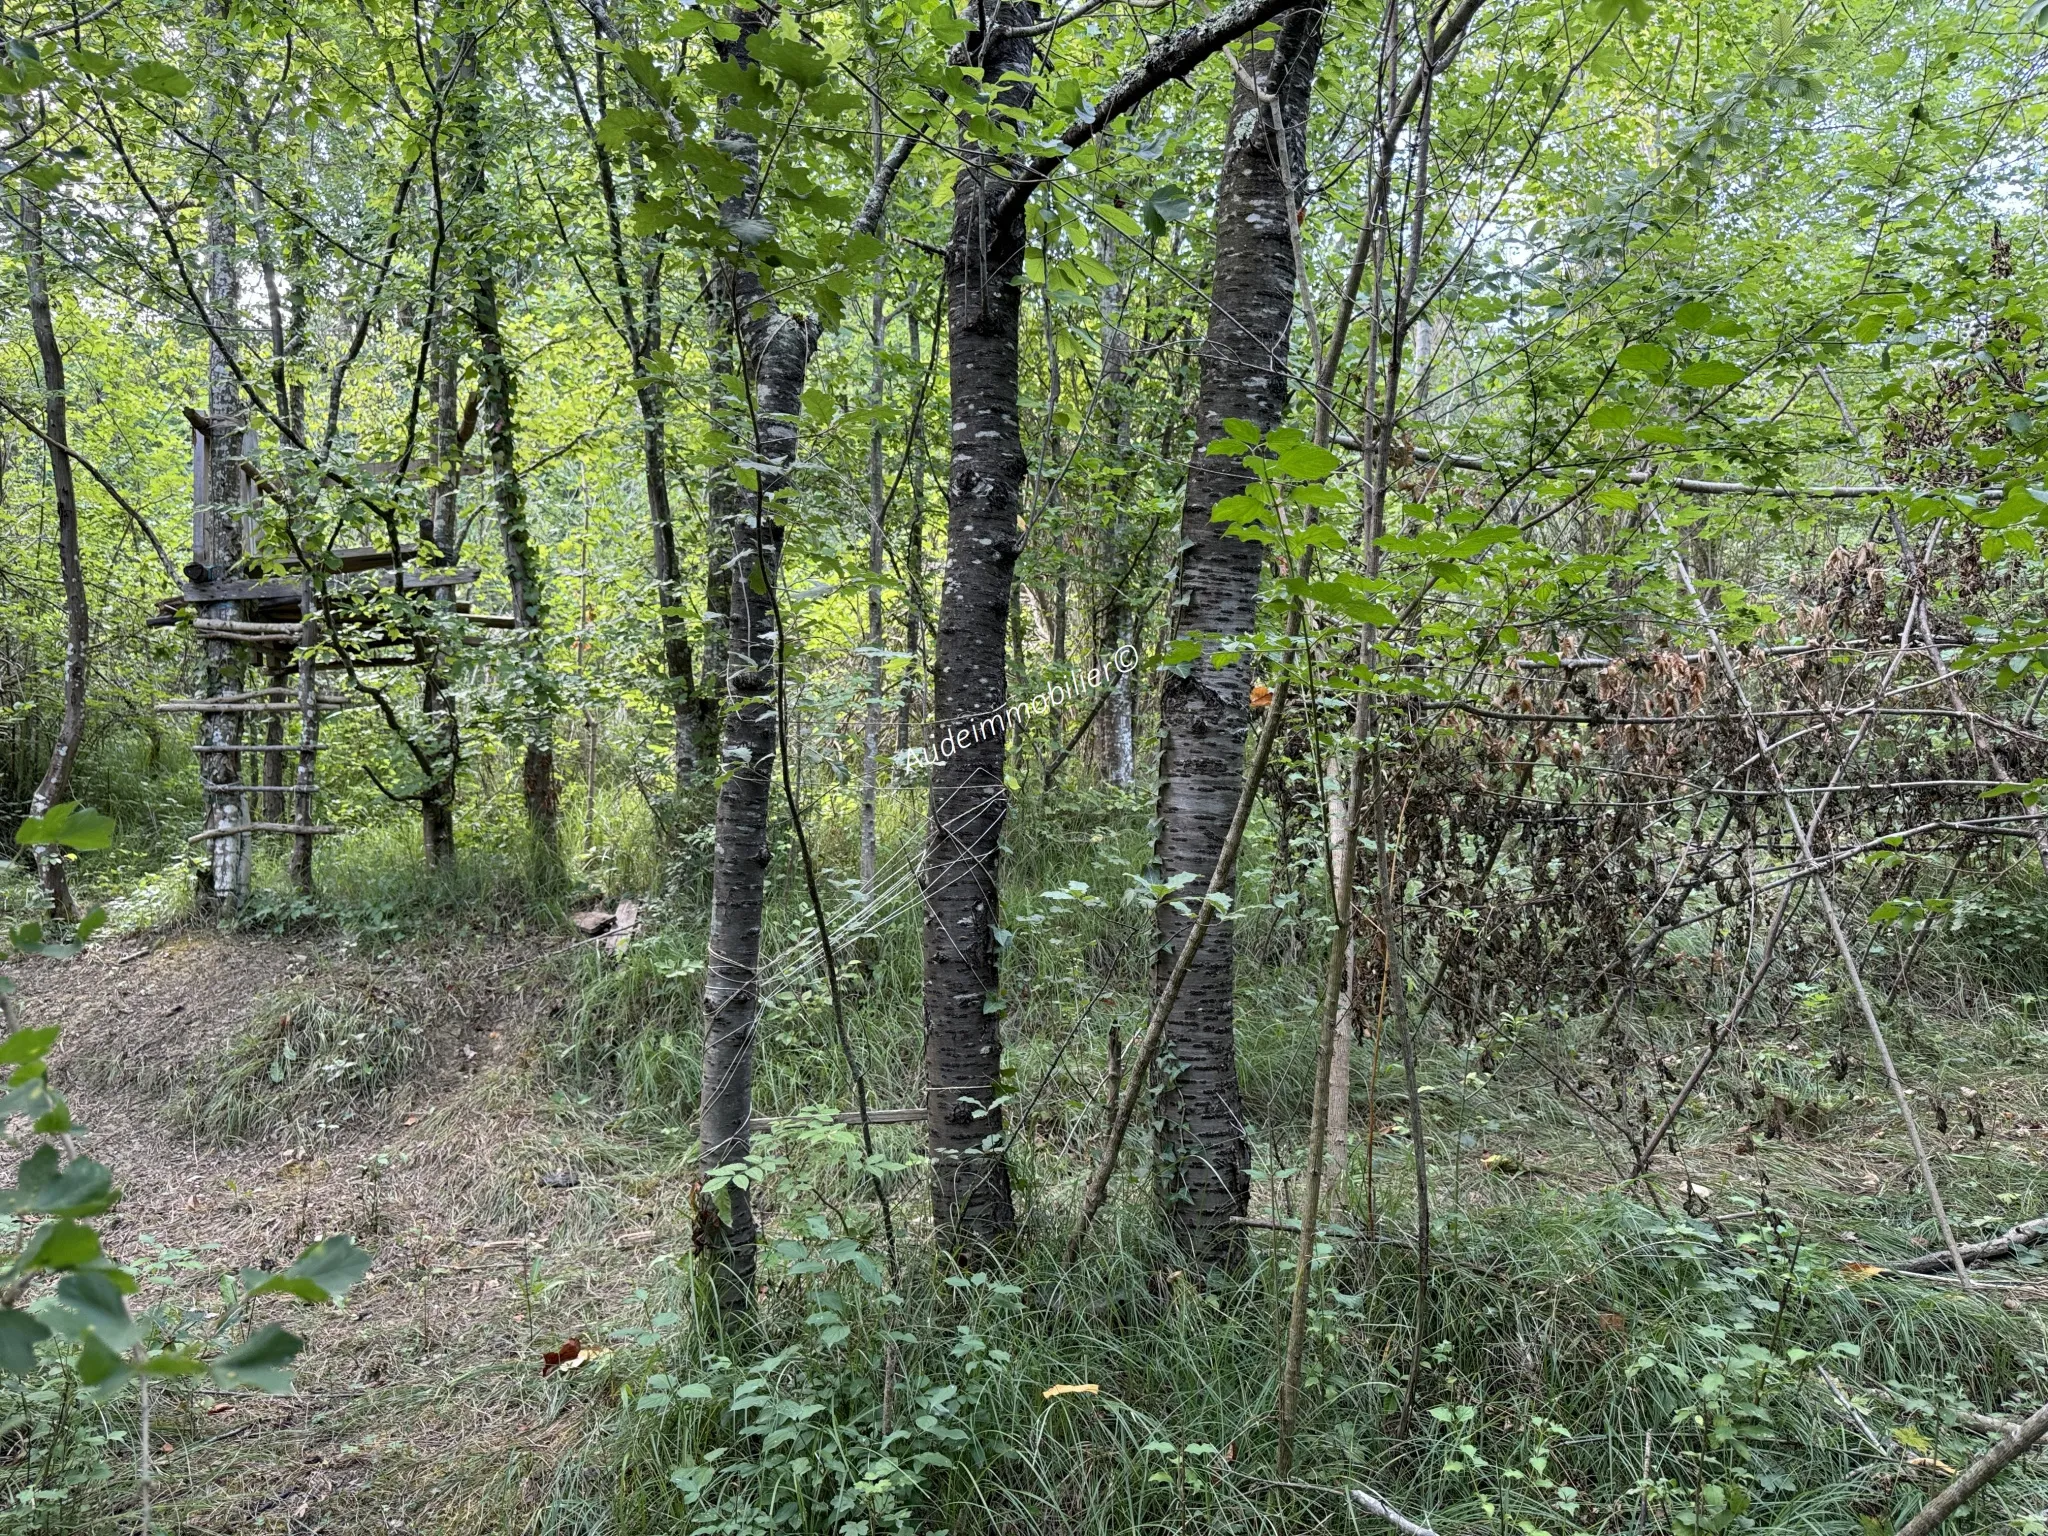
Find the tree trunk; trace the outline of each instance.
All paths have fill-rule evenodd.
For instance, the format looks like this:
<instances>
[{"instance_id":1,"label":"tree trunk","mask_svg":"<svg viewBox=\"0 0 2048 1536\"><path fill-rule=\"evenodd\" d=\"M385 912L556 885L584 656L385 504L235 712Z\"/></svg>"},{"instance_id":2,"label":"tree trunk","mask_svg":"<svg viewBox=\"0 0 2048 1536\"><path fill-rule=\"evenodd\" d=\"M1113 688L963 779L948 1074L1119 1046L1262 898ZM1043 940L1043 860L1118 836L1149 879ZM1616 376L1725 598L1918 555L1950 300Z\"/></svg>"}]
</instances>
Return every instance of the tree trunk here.
<instances>
[{"instance_id":1,"label":"tree trunk","mask_svg":"<svg viewBox=\"0 0 2048 1536\"><path fill-rule=\"evenodd\" d=\"M228 578L243 557L239 465L247 417L239 382L222 342L237 333L240 293L237 257L238 212L232 179L221 173L213 190L206 223L207 303L215 339L209 353L208 432L194 434L195 478L194 562L204 568L206 581ZM251 837L246 833L208 839L197 879L195 907L203 917L232 917L240 908L249 890ZM209 750L198 753L206 831L245 825L250 818L239 752ZM245 648L230 641L210 638L201 644L200 696L211 699L243 690L247 673ZM240 746L246 717L233 711L200 714L197 739L202 747ZM241 603L233 600L196 604L196 618L232 621L241 617ZM224 16L224 4L209 9Z\"/></svg>"},{"instance_id":2,"label":"tree trunk","mask_svg":"<svg viewBox=\"0 0 2048 1536\"><path fill-rule=\"evenodd\" d=\"M487 179L475 37L460 40L457 54L464 59L456 116L464 168L464 258L468 268L469 318L476 345L482 423L491 465L493 501L499 527L517 645L513 685L515 723L522 740L522 796L528 829L541 847L552 853L558 844L558 795L554 751L554 687L544 648L544 586L516 460L515 409L516 380L503 340L496 272L490 248L492 220L486 204Z\"/></svg>"},{"instance_id":3,"label":"tree trunk","mask_svg":"<svg viewBox=\"0 0 2048 1536\"><path fill-rule=\"evenodd\" d=\"M713 1294L721 1317L738 1318L752 1307L756 1228L747 1191L728 1185L721 1202L701 1195L703 1178L748 1156L765 878L770 855L768 824L776 754L777 583L783 534L773 503L795 463L801 398L817 331L812 321L779 312L755 271L737 263L722 263L715 288L743 386L749 486L732 473L722 477L729 515L721 523L729 544L715 564L725 571L727 663L720 758L725 771L716 804L712 890L703 999L704 1040L700 1097L700 1189L695 1212L696 1248L710 1260ZM749 167L749 185L728 207L750 207L759 151L751 136L728 131L722 147ZM721 48L728 60L746 63L745 37L763 24L760 12L737 13L742 35Z\"/></svg>"},{"instance_id":4,"label":"tree trunk","mask_svg":"<svg viewBox=\"0 0 2048 1536\"><path fill-rule=\"evenodd\" d=\"M909 658L902 685L897 738L898 752L909 750L912 720L917 710L925 675L924 652L925 593L924 588L924 410L916 411L906 452L909 470L909 495L904 541L904 578L906 589L905 652ZM923 381L925 366L922 362L921 327L914 302L907 311L910 363L913 374Z\"/></svg>"},{"instance_id":5,"label":"tree trunk","mask_svg":"<svg viewBox=\"0 0 2048 1536\"><path fill-rule=\"evenodd\" d=\"M427 644L422 670L422 710L428 723L426 753L432 766L420 793L423 856L430 870L451 872L456 861L455 803L460 754L460 726L438 637ZM426 530L434 551L428 563L451 567L457 559L460 530L458 513L463 442L459 417L459 354L451 329L453 314L445 309L440 320L434 387L436 458L439 476L432 490ZM454 589L438 588L433 597L437 609L453 610Z\"/></svg>"},{"instance_id":6,"label":"tree trunk","mask_svg":"<svg viewBox=\"0 0 2048 1536\"><path fill-rule=\"evenodd\" d=\"M869 692L864 711L861 772L859 872L862 907L868 907L874 899L878 857L879 762L882 750L883 698L885 683L882 578L886 554L884 521L886 500L883 451L882 408L886 380L884 352L887 324L885 297L878 276L870 317L871 369L869 403L873 416L867 449L868 535L867 633ZM884 151L879 126L875 129L875 154L878 164Z\"/></svg>"},{"instance_id":7,"label":"tree trunk","mask_svg":"<svg viewBox=\"0 0 2048 1536\"><path fill-rule=\"evenodd\" d=\"M1161 758L1155 853L1163 878L1186 871L1199 881L1213 868L1241 788L1250 672L1243 661L1219 669L1208 664L1216 638L1247 635L1256 624L1263 546L1233 537L1210 519L1217 502L1244 489L1251 477L1237 459L1207 454L1228 419L1243 419L1269 430L1282 420L1288 405L1289 347L1295 266L1283 165L1300 166L1309 94L1321 45L1320 10L1291 13L1275 28L1273 50L1252 57L1264 65L1263 92L1276 95L1293 144L1282 162L1269 109L1241 79L1235 88L1215 211L1216 258L1197 404L1197 432L1184 503L1173 620L1175 634L1204 640L1204 658L1163 677L1160 701ZM1243 1231L1230 1223L1248 1208L1249 1162L1234 1055L1233 942L1229 924L1213 924L1174 1006L1155 1076L1159 1099L1158 1189L1169 1226L1198 1265L1230 1267L1243 1257ZM1155 987L1163 984L1191 924L1169 904L1158 907Z\"/></svg>"},{"instance_id":8,"label":"tree trunk","mask_svg":"<svg viewBox=\"0 0 2048 1536\"><path fill-rule=\"evenodd\" d=\"M992 154L965 140L954 186L954 225L946 253L951 439L947 551L937 632L932 729L936 734L923 884L925 1068L934 1220L939 1231L956 1242L987 1242L1014 1227L1014 1212L998 1097L1001 1057L997 921L1000 838L1007 809L1005 762L1007 684L1005 646L1020 541L1019 510L1026 465L1019 426L1020 277L1024 251L1024 204L997 218L1010 184ZM984 54L984 79L1002 82L996 100L1019 109L1030 102L1031 41L1005 33ZM1005 0L994 11L997 28L1023 28L1037 20L1037 5Z\"/></svg>"},{"instance_id":9,"label":"tree trunk","mask_svg":"<svg viewBox=\"0 0 2048 1536\"><path fill-rule=\"evenodd\" d=\"M885 288L885 267L874 272L874 290L868 311L868 408L874 417L868 426L868 705L860 723L860 906L870 910L874 901L874 868L881 859L881 837L873 820L881 794L881 760L883 753L883 565L890 549L883 542L883 521L889 500L883 477L883 395L889 379L882 351L889 337L889 310ZM874 146L874 172L880 173L890 145L883 135L883 101L876 95L868 105L868 134ZM863 968L874 964L874 944L862 935L859 958Z\"/></svg>"},{"instance_id":10,"label":"tree trunk","mask_svg":"<svg viewBox=\"0 0 2048 1536\"><path fill-rule=\"evenodd\" d=\"M1103 325L1098 391L1105 404L1107 433L1114 445L1118 478L1128 484L1131 478L1126 460L1130 437L1128 377L1133 358L1130 337L1120 320L1127 292L1121 283L1106 289L1100 302ZM1098 650L1106 656L1122 654L1124 646L1135 644L1136 616L1128 587L1139 572L1128 547L1131 543L1127 496L1114 496L1107 550L1112 580L1108 588ZM1130 789L1136 776L1135 731L1136 669L1118 668L1103 707L1097 731L1104 782L1117 789ZM1106 265L1114 253L1113 241L1106 235L1097 255Z\"/></svg>"},{"instance_id":11,"label":"tree trunk","mask_svg":"<svg viewBox=\"0 0 2048 1536\"><path fill-rule=\"evenodd\" d=\"M69 453L67 388L64 361L57 338L47 284L43 226L42 192L24 180L21 201L21 232L27 276L29 308L43 376L44 417L58 527L58 554L66 620L61 719L45 772L31 798L30 816L40 816L68 798L71 774L85 726L90 633L87 600L81 564L77 502ZM62 846L38 846L34 851L39 877L55 916L66 921L76 918Z\"/></svg>"}]
</instances>

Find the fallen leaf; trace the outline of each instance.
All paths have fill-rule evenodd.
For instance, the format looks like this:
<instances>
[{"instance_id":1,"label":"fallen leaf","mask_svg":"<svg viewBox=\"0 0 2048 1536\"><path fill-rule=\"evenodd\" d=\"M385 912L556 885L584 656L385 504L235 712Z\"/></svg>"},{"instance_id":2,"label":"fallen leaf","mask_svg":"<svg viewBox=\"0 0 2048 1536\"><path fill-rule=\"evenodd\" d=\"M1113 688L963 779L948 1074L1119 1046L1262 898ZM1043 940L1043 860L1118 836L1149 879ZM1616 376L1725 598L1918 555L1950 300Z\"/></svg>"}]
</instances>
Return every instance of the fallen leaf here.
<instances>
[{"instance_id":1,"label":"fallen leaf","mask_svg":"<svg viewBox=\"0 0 2048 1536\"><path fill-rule=\"evenodd\" d=\"M578 1339L570 1337L558 1349L544 1352L542 1356L542 1375L546 1376L571 1365L583 1355L583 1347Z\"/></svg>"},{"instance_id":2,"label":"fallen leaf","mask_svg":"<svg viewBox=\"0 0 2048 1536\"><path fill-rule=\"evenodd\" d=\"M1603 1332L1623 1333L1627 1331L1627 1320L1624 1314L1608 1311L1598 1312L1598 1323Z\"/></svg>"},{"instance_id":3,"label":"fallen leaf","mask_svg":"<svg viewBox=\"0 0 2048 1536\"><path fill-rule=\"evenodd\" d=\"M1853 1284L1879 1275L1884 1272L1881 1267L1861 1262L1846 1262L1841 1267L1841 1271L1846 1280Z\"/></svg>"},{"instance_id":4,"label":"fallen leaf","mask_svg":"<svg viewBox=\"0 0 2048 1536\"><path fill-rule=\"evenodd\" d=\"M1255 709L1264 708L1271 704L1273 697L1273 693L1270 687L1262 683L1252 686L1249 703L1251 708Z\"/></svg>"},{"instance_id":5,"label":"fallen leaf","mask_svg":"<svg viewBox=\"0 0 2048 1536\"><path fill-rule=\"evenodd\" d=\"M1048 1400L1069 1394L1099 1395L1099 1386L1094 1383L1081 1383L1077 1384L1057 1384L1042 1391L1042 1398Z\"/></svg>"}]
</instances>

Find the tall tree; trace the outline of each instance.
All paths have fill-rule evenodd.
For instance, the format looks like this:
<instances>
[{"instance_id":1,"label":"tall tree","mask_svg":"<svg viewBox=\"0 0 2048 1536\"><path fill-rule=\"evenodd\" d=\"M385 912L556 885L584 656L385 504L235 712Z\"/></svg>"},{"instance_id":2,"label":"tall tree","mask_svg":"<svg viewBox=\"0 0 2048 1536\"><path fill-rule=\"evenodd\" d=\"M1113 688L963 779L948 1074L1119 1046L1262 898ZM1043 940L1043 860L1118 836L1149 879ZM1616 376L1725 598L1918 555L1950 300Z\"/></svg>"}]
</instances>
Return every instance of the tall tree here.
<instances>
[{"instance_id":1,"label":"tall tree","mask_svg":"<svg viewBox=\"0 0 2048 1536\"><path fill-rule=\"evenodd\" d=\"M747 461L722 475L718 512L727 599L725 700L720 756L724 772L716 803L713 879L703 1000L704 1036L699 1126L701 1167L706 1174L746 1157L760 991L760 945L769 849L769 819L777 744L778 584L784 532L775 503L795 464L802 396L818 329L810 317L785 313L776 303L744 252L718 263L713 322L725 330L736 371L731 409ZM756 1229L747 1190L728 1184L721 1201L700 1196L696 1216L699 1247L712 1258L714 1294L721 1316L739 1316L751 1307ZM745 168L745 184L722 209L729 226L761 220L760 153L755 136L728 127L721 148ZM736 12L738 35L720 46L727 63L749 66L746 42L768 19L760 10Z\"/></svg>"},{"instance_id":2,"label":"tall tree","mask_svg":"<svg viewBox=\"0 0 2048 1536\"><path fill-rule=\"evenodd\" d=\"M1186 872L1200 882L1214 868L1241 789L1250 713L1250 664L1212 665L1213 653L1256 627L1263 549L1211 519L1218 502L1244 491L1251 477L1239 458L1208 454L1229 420L1249 421L1265 432L1281 423L1288 406L1296 259L1290 181L1303 163L1308 105L1321 48L1324 14L1319 7L1293 12L1274 29L1271 49L1250 54L1256 77L1241 74L1234 89L1215 208L1215 260L1196 411L1196 443L1187 478L1172 615L1174 634L1203 641L1202 659L1162 674L1155 858L1164 879ZM1159 1106L1159 1190L1168 1222L1199 1263L1228 1266L1241 1255L1244 1238L1231 1219L1246 1213L1250 1167L1234 1052L1234 953L1230 924L1214 924L1189 971L1169 1019L1155 1074ZM1192 922L1172 902L1158 906L1155 987L1163 986Z\"/></svg>"},{"instance_id":3,"label":"tall tree","mask_svg":"<svg viewBox=\"0 0 2048 1536\"><path fill-rule=\"evenodd\" d=\"M457 855L455 817L456 789L461 757L461 727L438 628L420 646L422 712L427 723L421 750L427 764L419 792L423 853L430 869L451 870ZM446 567L455 565L461 540L459 509L462 457L468 434L458 409L460 385L460 351L452 331L453 308L443 304L437 329L433 367L434 442L436 477L429 495L429 512L423 529L432 548L426 563ZM435 590L432 599L445 624L453 615L454 590L443 586Z\"/></svg>"},{"instance_id":4,"label":"tall tree","mask_svg":"<svg viewBox=\"0 0 2048 1536\"><path fill-rule=\"evenodd\" d=\"M952 456L948 487L948 545L935 647L933 736L936 745L923 876L927 1117L935 1223L956 1240L985 1241L1007 1231L1014 1219L997 1086L1002 1068L996 932L1000 836L1008 805L1004 779L1007 703L1004 647L1020 540L1019 509L1026 465L1019 428L1019 331L1027 201L1064 161L1152 94L1298 0L1237 0L1236 4L1164 38L1121 75L1059 137L1059 153L1008 161L988 146L985 124L963 135L954 187L954 223L945 256ZM1005 0L993 10L978 8L975 58L987 83L992 120L1029 105L1037 7L1022 0Z\"/></svg>"},{"instance_id":5,"label":"tall tree","mask_svg":"<svg viewBox=\"0 0 2048 1536\"><path fill-rule=\"evenodd\" d=\"M205 303L209 333L207 425L194 433L194 564L199 582L219 582L234 574L243 557L241 457L248 420L247 404L229 347L240 320L239 209L233 173L220 157L228 145L233 89L226 77L232 66L224 37L231 9L225 0L211 8L207 45L208 63L218 76L210 88L214 101L211 151L206 160L213 182L205 223ZM196 905L202 916L232 917L247 896L251 874L251 834L232 830L250 820L238 751L247 715L237 708L201 712L198 729L199 771L205 803L203 859L197 878ZM241 691L247 674L246 648L232 640L212 636L201 642L200 696L215 700ZM229 598L195 605L196 618L233 622L240 617L241 603Z\"/></svg>"},{"instance_id":6,"label":"tall tree","mask_svg":"<svg viewBox=\"0 0 2048 1536\"><path fill-rule=\"evenodd\" d=\"M57 521L58 558L64 599L65 624L61 719L46 769L30 800L30 816L39 816L68 798L71 778L86 722L90 623L80 550L79 515L71 458L65 366L55 327L47 277L44 228L43 192L26 175L22 178L20 230L31 320L42 373L44 400L43 417ZM67 920L76 916L62 847L46 846L34 849L39 877L56 916Z\"/></svg>"},{"instance_id":7,"label":"tall tree","mask_svg":"<svg viewBox=\"0 0 2048 1536\"><path fill-rule=\"evenodd\" d=\"M955 1238L987 1242L1015 1224L998 1091L1002 1049L997 944L999 850L1007 806L1005 782L1006 637L1020 540L1019 509L1026 468L1019 418L1019 336L1025 207L999 151L964 135L954 186L953 226L945 257L949 359L951 458L947 497L947 543L936 637L932 730L939 744L932 774L924 871L924 1005L926 1093L934 1221ZM994 107L1022 111L1030 102L1036 4L1003 0L978 16L987 35L977 58Z\"/></svg>"},{"instance_id":8,"label":"tall tree","mask_svg":"<svg viewBox=\"0 0 2048 1536\"><path fill-rule=\"evenodd\" d=\"M490 463L492 503L499 529L518 648L512 684L513 712L522 749L521 785L528 830L542 846L553 851L558 839L559 806L554 747L555 688L545 653L545 586L524 485L517 462L516 373L504 340L494 233L498 222L489 216L488 144L483 118L482 34L466 28L457 38L453 84L457 152L460 156L460 255L467 286L467 320L475 344L482 427Z\"/></svg>"},{"instance_id":9,"label":"tall tree","mask_svg":"<svg viewBox=\"0 0 2048 1536\"><path fill-rule=\"evenodd\" d=\"M575 60L551 6L545 10L550 33L588 142L604 218L611 296L598 301L624 345L638 417L642 476L647 501L664 686L674 726L671 756L675 793L682 795L706 782L715 766L722 689L700 688L690 646L668 466L668 358L663 279L669 244L661 232L631 238L622 202L645 177L636 144L625 144L627 178L623 188L618 159L600 126L614 107L612 57L629 45L605 0L586 0L595 40L589 97L585 95ZM616 90L643 106L662 104L631 81L621 81Z\"/></svg>"}]
</instances>

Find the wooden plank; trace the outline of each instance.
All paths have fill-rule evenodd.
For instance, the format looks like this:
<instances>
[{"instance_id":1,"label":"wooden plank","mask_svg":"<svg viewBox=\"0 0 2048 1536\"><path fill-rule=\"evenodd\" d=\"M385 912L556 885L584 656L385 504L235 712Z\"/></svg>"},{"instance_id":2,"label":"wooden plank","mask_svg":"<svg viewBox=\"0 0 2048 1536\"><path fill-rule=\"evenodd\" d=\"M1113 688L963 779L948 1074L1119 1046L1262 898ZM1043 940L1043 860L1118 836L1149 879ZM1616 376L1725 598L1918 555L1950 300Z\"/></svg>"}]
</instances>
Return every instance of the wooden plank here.
<instances>
[{"instance_id":1,"label":"wooden plank","mask_svg":"<svg viewBox=\"0 0 2048 1536\"><path fill-rule=\"evenodd\" d=\"M234 826L206 830L187 839L189 843L205 842L246 833L275 833L302 836L338 835L346 829L325 825L303 826L291 823L263 822L250 822Z\"/></svg>"},{"instance_id":2,"label":"wooden plank","mask_svg":"<svg viewBox=\"0 0 2048 1536\"><path fill-rule=\"evenodd\" d=\"M421 591L472 584L478 580L481 571L477 567L469 566L423 573L401 570L379 579L388 582L395 580L397 591Z\"/></svg>"},{"instance_id":3,"label":"wooden plank","mask_svg":"<svg viewBox=\"0 0 2048 1536\"><path fill-rule=\"evenodd\" d=\"M292 753L327 750L326 744L303 746L295 743L273 744L211 744L191 743L189 749L200 752L255 753Z\"/></svg>"},{"instance_id":4,"label":"wooden plank","mask_svg":"<svg viewBox=\"0 0 2048 1536\"><path fill-rule=\"evenodd\" d=\"M345 574L392 567L393 559L388 547L366 545L336 548L327 552L321 564L331 574ZM415 558L419 552L418 544L401 543L399 563ZM286 562L294 569L300 568L295 556ZM338 567L328 566L329 561L339 561Z\"/></svg>"},{"instance_id":5,"label":"wooden plank","mask_svg":"<svg viewBox=\"0 0 2048 1536\"><path fill-rule=\"evenodd\" d=\"M225 703L209 700L175 700L158 704L155 712L169 714L195 713L200 714L268 714L272 713L295 714L300 712L302 706L296 701ZM364 707L369 701L322 698L315 701L318 708L325 711Z\"/></svg>"},{"instance_id":6,"label":"wooden plank","mask_svg":"<svg viewBox=\"0 0 2048 1536\"><path fill-rule=\"evenodd\" d=\"M237 579L200 583L186 583L181 586L182 603L195 604L231 601L298 601L301 595L301 584L295 580L259 579Z\"/></svg>"},{"instance_id":7,"label":"wooden plank","mask_svg":"<svg viewBox=\"0 0 2048 1536\"><path fill-rule=\"evenodd\" d=\"M192 625L194 633L199 635L218 634L224 637L240 637L268 639L298 639L305 631L305 622L293 623L276 623L241 620L195 619Z\"/></svg>"},{"instance_id":8,"label":"wooden plank","mask_svg":"<svg viewBox=\"0 0 2048 1536\"><path fill-rule=\"evenodd\" d=\"M927 1111L921 1108L909 1109L875 1109L868 1112L865 1120L870 1126L881 1125L924 1123L928 1119ZM803 1117L751 1117L746 1125L749 1133L765 1132L779 1125L797 1123ZM856 1112L845 1112L833 1116L831 1123L841 1125L855 1125L860 1123L862 1117Z\"/></svg>"}]
</instances>

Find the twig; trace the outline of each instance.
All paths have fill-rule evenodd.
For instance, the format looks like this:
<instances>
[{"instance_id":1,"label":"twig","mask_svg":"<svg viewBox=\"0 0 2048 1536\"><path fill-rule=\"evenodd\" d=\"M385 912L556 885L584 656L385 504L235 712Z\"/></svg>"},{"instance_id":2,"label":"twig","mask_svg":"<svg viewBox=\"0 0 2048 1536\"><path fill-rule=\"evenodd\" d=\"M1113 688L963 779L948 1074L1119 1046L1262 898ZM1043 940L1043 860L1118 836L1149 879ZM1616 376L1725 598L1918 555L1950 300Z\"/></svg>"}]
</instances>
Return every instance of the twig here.
<instances>
[{"instance_id":1,"label":"twig","mask_svg":"<svg viewBox=\"0 0 2048 1536\"><path fill-rule=\"evenodd\" d=\"M1960 1247L1955 1253L1965 1264L2005 1258L2020 1250L2048 1241L2048 1216L2016 1225L1997 1237ZM1927 1254L1888 1267L1893 1273L1920 1274L1938 1273L1943 1267L1947 1254Z\"/></svg>"},{"instance_id":2,"label":"twig","mask_svg":"<svg viewBox=\"0 0 2048 1536\"><path fill-rule=\"evenodd\" d=\"M1106 1144L1085 1190L1079 1221L1066 1249L1065 1263L1074 1264L1091 1223L1104 1201L1120 1150L1172 1011L1217 910L1218 899L1231 880L1242 840L1284 714L1290 679L1283 673L1271 699L1218 859L1178 956L1154 1005L1129 1067L1129 1075L1123 1096L1115 1107ZM1289 629L1298 627L1298 607Z\"/></svg>"},{"instance_id":3,"label":"twig","mask_svg":"<svg viewBox=\"0 0 2048 1536\"><path fill-rule=\"evenodd\" d=\"M1432 1528L1406 1517L1379 1497L1363 1489L1352 1489L1349 1495L1351 1501L1364 1511L1392 1525L1406 1536L1439 1536Z\"/></svg>"},{"instance_id":4,"label":"twig","mask_svg":"<svg viewBox=\"0 0 2048 1536\"><path fill-rule=\"evenodd\" d=\"M2048 1434L2048 1405L2043 1405L1970 1464L1957 1478L1939 1493L1899 1531L1898 1536L1927 1536L2009 1464Z\"/></svg>"},{"instance_id":5,"label":"twig","mask_svg":"<svg viewBox=\"0 0 2048 1536\"><path fill-rule=\"evenodd\" d=\"M1811 885L1876 1049L1882 1070L1903 1118L1909 1141L1944 1244L1958 1279L1967 1287L1970 1283L1911 1104L1894 1062L1833 897L1824 879L1815 879ZM1794 834L1802 861L1810 867L1818 864L1810 834L1761 726L1751 726L1762 760L1781 799L1786 820ZM1693 581L1689 565L1674 545L1673 568L1704 624L1710 644L1740 709L1749 709L1746 691ZM1659 529L1669 539L1670 533L1660 513L1652 512Z\"/></svg>"}]
</instances>

